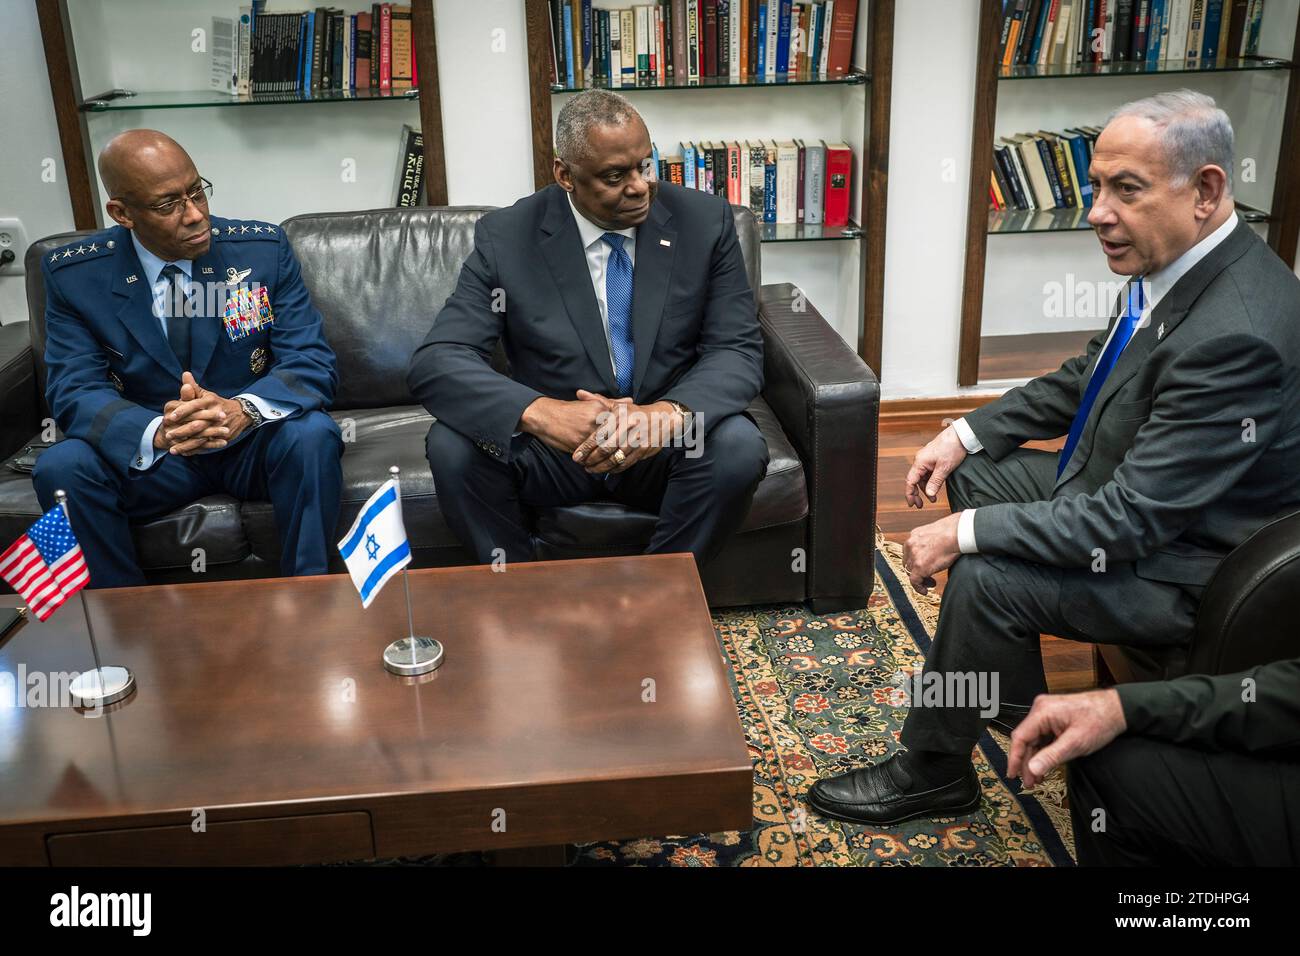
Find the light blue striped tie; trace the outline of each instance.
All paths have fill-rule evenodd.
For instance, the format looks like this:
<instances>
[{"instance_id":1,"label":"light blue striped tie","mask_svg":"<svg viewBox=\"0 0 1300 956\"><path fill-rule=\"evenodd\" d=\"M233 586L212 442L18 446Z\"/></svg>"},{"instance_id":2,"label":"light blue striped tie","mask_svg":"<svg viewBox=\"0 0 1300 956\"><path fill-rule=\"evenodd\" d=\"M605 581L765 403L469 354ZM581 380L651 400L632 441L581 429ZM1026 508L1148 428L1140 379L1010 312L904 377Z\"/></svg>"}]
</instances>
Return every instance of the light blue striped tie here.
<instances>
[{"instance_id":1,"label":"light blue striped tie","mask_svg":"<svg viewBox=\"0 0 1300 956\"><path fill-rule=\"evenodd\" d=\"M606 273L606 300L610 342L614 363L615 376L619 392L618 397L630 397L632 393L634 358L635 354L631 331L633 284L633 268L630 258L623 246L625 236L608 232L601 237L611 248Z\"/></svg>"}]
</instances>

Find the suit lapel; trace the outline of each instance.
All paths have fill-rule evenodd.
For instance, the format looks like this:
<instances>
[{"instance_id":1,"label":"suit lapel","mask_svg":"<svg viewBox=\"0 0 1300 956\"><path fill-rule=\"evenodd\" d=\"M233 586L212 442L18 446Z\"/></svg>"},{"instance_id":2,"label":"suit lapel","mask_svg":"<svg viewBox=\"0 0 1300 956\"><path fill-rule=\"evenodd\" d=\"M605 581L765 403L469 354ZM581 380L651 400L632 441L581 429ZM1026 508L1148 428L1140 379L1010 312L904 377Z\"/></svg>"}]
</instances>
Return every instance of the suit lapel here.
<instances>
[{"instance_id":1,"label":"suit lapel","mask_svg":"<svg viewBox=\"0 0 1300 956\"><path fill-rule=\"evenodd\" d=\"M548 235L539 243L542 254L552 274L570 320L601 379L608 395L616 395L617 387L610 359L609 346L592 283L581 238L564 190L558 186L551 186L551 196L542 226L542 231Z\"/></svg>"},{"instance_id":2,"label":"suit lapel","mask_svg":"<svg viewBox=\"0 0 1300 956\"><path fill-rule=\"evenodd\" d=\"M645 222L637 228L633 297L633 338L635 353L633 397L639 394L660 326L676 250L676 231L668 227L672 216L656 198Z\"/></svg>"},{"instance_id":3,"label":"suit lapel","mask_svg":"<svg viewBox=\"0 0 1300 956\"><path fill-rule=\"evenodd\" d=\"M112 292L119 303L116 316L147 353L178 381L182 370L162 331L161 323L152 310L152 289L136 254L129 230L119 226L112 232L116 250L114 254Z\"/></svg>"},{"instance_id":4,"label":"suit lapel","mask_svg":"<svg viewBox=\"0 0 1300 956\"><path fill-rule=\"evenodd\" d=\"M1146 325L1137 329L1104 382L1089 413L1089 418L1069 463L1056 484L1057 488L1082 469L1090 454L1094 436L1105 404L1138 370L1156 345L1165 340L1190 311L1195 301L1217 275L1243 255L1254 237L1248 225L1242 220L1229 236L1179 279L1153 310Z\"/></svg>"}]
</instances>

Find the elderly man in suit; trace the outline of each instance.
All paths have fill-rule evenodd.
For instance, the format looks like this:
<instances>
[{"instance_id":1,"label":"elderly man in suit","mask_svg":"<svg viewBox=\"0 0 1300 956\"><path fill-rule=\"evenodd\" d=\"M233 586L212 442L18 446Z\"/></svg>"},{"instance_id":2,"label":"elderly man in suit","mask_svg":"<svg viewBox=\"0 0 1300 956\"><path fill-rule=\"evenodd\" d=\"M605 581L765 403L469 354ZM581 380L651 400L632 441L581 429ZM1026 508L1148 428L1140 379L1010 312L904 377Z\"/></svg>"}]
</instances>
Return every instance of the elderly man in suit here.
<instances>
[{"instance_id":1,"label":"elderly man in suit","mask_svg":"<svg viewBox=\"0 0 1300 956\"><path fill-rule=\"evenodd\" d=\"M427 435L427 451L443 513L452 530L480 563L533 559L528 509L598 501L614 502L659 515L646 552L691 552L701 564L714 555L743 519L769 459L765 441L745 409L761 390L763 358L756 307L726 198L657 182L648 130L627 99L607 91L587 91L569 100L557 119L554 183L508 208L488 213L475 226L475 248L409 369L409 387L437 420ZM511 374L494 371L490 358L503 340Z\"/></svg>"},{"instance_id":2,"label":"elderly man in suit","mask_svg":"<svg viewBox=\"0 0 1300 956\"><path fill-rule=\"evenodd\" d=\"M1045 688L1038 637L1046 632L1081 641L1136 646L1175 656L1190 640L1200 595L1219 562L1256 529L1300 505L1300 280L1235 213L1232 195L1233 133L1227 116L1203 94L1178 90L1121 106L1098 139L1089 171L1095 198L1089 217L1113 272L1130 277L1107 329L1092 338L1085 353L955 422L918 453L906 479L906 498L918 509L947 483L951 515L913 530L904 550L912 585L924 594L936 573L951 567L935 638L900 738L907 749L880 764L817 783L809 796L813 807L831 816L875 824L974 810L980 799L970 752L991 717L1010 728ZM1021 448L1025 441L1067 436L1061 454Z\"/></svg>"},{"instance_id":3,"label":"elderly man in suit","mask_svg":"<svg viewBox=\"0 0 1300 956\"><path fill-rule=\"evenodd\" d=\"M1297 866L1300 858L1300 706L1300 658L1260 665L1240 673L1215 676L1193 675L1076 694L1040 696L1013 734L1007 772L1033 787L1057 765L1069 761L1071 815L1079 862L1083 865Z\"/></svg>"},{"instance_id":4,"label":"elderly man in suit","mask_svg":"<svg viewBox=\"0 0 1300 956\"><path fill-rule=\"evenodd\" d=\"M40 454L32 477L43 509L53 507L57 488L68 491L69 519L87 560L92 588L145 584L130 535L130 520L152 517L213 493L271 502L282 544L284 574L325 574L341 493L341 434L325 411L338 384L333 352L323 338L320 314L312 305L286 237L271 223L210 217L208 202L212 189L183 148L163 133L130 129L111 140L99 157L100 176L110 197L105 209L118 225L55 251L42 262L46 297L48 401L65 439Z\"/></svg>"}]
</instances>

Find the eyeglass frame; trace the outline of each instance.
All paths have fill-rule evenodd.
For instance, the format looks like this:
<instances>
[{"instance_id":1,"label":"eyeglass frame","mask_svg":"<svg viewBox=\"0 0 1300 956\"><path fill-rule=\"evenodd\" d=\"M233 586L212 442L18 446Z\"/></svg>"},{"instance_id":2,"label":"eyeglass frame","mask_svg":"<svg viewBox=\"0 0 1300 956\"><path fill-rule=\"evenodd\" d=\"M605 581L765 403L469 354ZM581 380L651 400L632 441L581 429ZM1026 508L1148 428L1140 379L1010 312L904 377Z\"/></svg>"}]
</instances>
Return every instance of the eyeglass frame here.
<instances>
[{"instance_id":1,"label":"eyeglass frame","mask_svg":"<svg viewBox=\"0 0 1300 956\"><path fill-rule=\"evenodd\" d=\"M135 207L147 210L163 218L173 218L179 211L183 211L189 203L193 203L197 208L201 205L206 207L214 191L214 185L204 177L199 175L200 185L190 192L176 198L154 205ZM109 198L135 206L122 196Z\"/></svg>"}]
</instances>

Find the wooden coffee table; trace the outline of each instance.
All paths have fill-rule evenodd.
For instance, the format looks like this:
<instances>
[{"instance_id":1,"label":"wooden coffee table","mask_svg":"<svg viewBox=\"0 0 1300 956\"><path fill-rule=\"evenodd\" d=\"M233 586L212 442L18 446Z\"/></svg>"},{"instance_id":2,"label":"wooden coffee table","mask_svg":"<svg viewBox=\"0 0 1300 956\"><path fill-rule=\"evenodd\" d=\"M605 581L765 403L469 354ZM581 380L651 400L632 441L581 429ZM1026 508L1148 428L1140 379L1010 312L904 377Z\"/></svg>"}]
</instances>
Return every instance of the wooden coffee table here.
<instances>
[{"instance_id":1,"label":"wooden coffee table","mask_svg":"<svg viewBox=\"0 0 1300 956\"><path fill-rule=\"evenodd\" d=\"M461 851L559 847L572 842L746 829L752 821L752 769L694 561L686 554L515 564L501 573L477 566L409 572L416 631L443 641L447 659L438 671L420 678L399 678L382 669L381 651L407 628L402 583L396 577L366 611L347 576L206 583L87 592L102 661L131 667L138 683L134 695L93 718L67 707L0 707L0 864L292 864ZM81 671L93 666L79 596L44 623L30 622L0 650L0 668L33 687L34 674ZM524 855L558 861L553 849Z\"/></svg>"}]
</instances>

